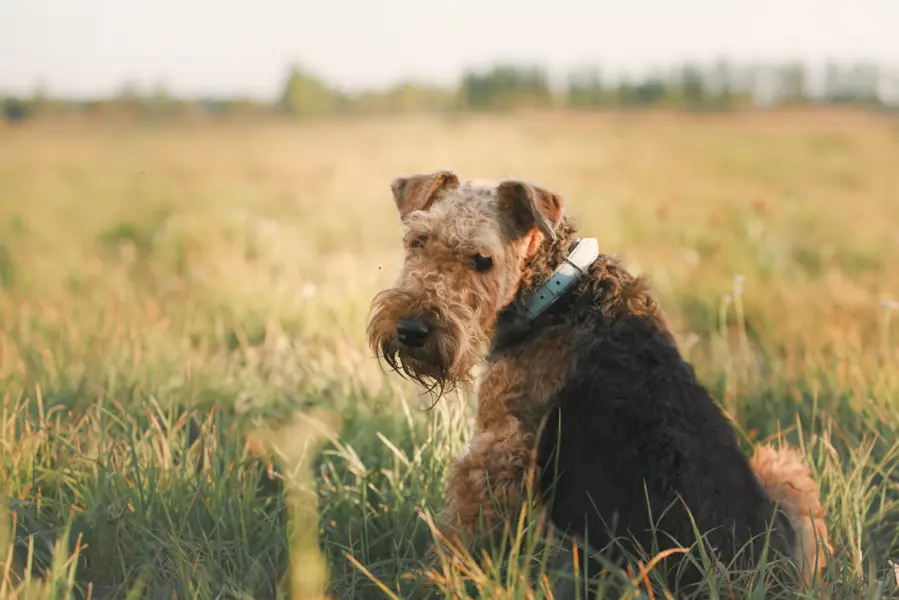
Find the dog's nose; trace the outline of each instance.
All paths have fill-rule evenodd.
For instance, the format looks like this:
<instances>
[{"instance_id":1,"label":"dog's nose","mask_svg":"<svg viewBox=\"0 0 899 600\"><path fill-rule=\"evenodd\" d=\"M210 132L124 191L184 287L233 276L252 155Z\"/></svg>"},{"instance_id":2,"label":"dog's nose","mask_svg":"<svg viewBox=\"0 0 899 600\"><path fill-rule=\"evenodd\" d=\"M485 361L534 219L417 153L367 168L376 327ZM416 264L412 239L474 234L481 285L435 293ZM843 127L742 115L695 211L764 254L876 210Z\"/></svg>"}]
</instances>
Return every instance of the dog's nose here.
<instances>
[{"instance_id":1,"label":"dog's nose","mask_svg":"<svg viewBox=\"0 0 899 600\"><path fill-rule=\"evenodd\" d=\"M419 348L423 346L427 340L431 330L427 323L422 318L405 318L398 321L397 328L397 338L400 343L411 348Z\"/></svg>"}]
</instances>

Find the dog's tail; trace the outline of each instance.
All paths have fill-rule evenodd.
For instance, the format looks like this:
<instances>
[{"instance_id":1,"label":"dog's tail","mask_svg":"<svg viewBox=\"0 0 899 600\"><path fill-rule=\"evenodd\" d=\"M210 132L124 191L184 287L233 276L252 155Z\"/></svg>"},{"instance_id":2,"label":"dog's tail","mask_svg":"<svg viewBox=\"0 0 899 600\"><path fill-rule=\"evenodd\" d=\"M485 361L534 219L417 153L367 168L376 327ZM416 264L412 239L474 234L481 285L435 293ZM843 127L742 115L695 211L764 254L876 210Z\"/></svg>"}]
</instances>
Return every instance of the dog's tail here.
<instances>
[{"instance_id":1,"label":"dog's tail","mask_svg":"<svg viewBox=\"0 0 899 600\"><path fill-rule=\"evenodd\" d=\"M758 445L750 461L750 466L766 493L787 514L796 533L796 546L793 558L799 562L803 580L807 582L819 575L827 556L832 553L825 521L825 513L820 502L818 488L808 468L797 451L788 447L775 448L767 445Z\"/></svg>"}]
</instances>

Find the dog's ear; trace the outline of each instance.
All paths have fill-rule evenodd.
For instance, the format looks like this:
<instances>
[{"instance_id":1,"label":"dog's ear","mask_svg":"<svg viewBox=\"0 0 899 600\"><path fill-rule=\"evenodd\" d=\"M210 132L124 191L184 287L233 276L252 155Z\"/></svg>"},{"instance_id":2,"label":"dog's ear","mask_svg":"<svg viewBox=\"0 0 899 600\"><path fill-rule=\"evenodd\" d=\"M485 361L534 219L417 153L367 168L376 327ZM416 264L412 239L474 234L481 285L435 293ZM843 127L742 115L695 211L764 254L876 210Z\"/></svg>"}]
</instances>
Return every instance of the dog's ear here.
<instances>
[{"instance_id":1,"label":"dog's ear","mask_svg":"<svg viewBox=\"0 0 899 600\"><path fill-rule=\"evenodd\" d=\"M390 183L396 205L402 218L414 210L426 210L436 198L438 192L457 187L460 183L458 176L452 170L439 170L434 172L406 177L397 177Z\"/></svg>"},{"instance_id":2,"label":"dog's ear","mask_svg":"<svg viewBox=\"0 0 899 600\"><path fill-rule=\"evenodd\" d=\"M551 240L555 239L555 227L561 218L562 208L562 198L542 188L517 179L505 179L497 186L497 196L502 210L508 217L510 232L515 239L520 238L536 227L546 237Z\"/></svg>"}]
</instances>

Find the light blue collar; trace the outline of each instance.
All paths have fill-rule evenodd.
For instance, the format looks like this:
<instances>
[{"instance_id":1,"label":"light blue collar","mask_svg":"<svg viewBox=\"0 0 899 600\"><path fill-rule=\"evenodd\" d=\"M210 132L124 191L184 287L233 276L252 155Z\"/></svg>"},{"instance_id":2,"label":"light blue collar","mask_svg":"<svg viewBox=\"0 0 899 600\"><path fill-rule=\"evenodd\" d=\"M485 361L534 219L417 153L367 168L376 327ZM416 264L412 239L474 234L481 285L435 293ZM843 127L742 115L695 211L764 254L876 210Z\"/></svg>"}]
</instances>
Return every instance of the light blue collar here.
<instances>
[{"instance_id":1,"label":"light blue collar","mask_svg":"<svg viewBox=\"0 0 899 600\"><path fill-rule=\"evenodd\" d=\"M550 278L532 293L530 297L525 299L525 311L522 321L531 322L550 307L586 270L596 259L599 255L598 241L594 238L586 238L578 241L561 265L555 270Z\"/></svg>"}]
</instances>

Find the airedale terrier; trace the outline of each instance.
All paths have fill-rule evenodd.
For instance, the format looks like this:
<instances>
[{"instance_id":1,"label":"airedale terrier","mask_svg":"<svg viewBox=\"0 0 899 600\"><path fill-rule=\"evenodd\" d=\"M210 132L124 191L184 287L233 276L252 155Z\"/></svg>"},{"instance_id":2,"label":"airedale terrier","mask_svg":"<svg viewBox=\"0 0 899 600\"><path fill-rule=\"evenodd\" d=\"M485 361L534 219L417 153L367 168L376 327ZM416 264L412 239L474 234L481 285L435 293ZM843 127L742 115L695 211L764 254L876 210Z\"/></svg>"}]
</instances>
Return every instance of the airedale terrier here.
<instances>
[{"instance_id":1,"label":"airedale terrier","mask_svg":"<svg viewBox=\"0 0 899 600\"><path fill-rule=\"evenodd\" d=\"M599 254L595 239L580 239L559 195L515 178L493 183L461 180L452 170L394 179L390 187L404 226L405 265L394 285L373 299L367 330L370 345L392 368L431 388L472 382L473 367L483 367L477 386L477 432L461 455L454 459L446 486L445 532L476 535L481 517L488 522L516 515L529 467L538 465L537 483L552 525L585 538L592 548L603 548L621 533L648 550L696 543L692 519L720 560L726 564L747 546L749 560L757 559L764 541L798 564L806 581L819 573L830 547L816 484L796 451L759 445L749 461L740 450L731 426L681 355L658 304L644 279L631 276L615 257Z\"/></svg>"}]
</instances>

